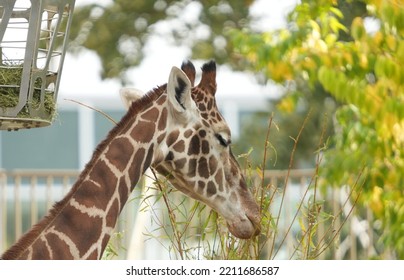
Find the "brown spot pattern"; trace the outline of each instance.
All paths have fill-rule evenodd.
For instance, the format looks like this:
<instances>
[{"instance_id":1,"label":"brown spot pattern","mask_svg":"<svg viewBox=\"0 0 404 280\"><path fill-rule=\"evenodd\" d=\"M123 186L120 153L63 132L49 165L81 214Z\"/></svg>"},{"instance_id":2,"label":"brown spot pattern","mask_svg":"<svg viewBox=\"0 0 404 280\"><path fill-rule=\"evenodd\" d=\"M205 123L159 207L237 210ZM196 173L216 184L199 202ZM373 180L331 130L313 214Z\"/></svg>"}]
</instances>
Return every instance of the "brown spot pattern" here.
<instances>
[{"instance_id":1,"label":"brown spot pattern","mask_svg":"<svg viewBox=\"0 0 404 280\"><path fill-rule=\"evenodd\" d=\"M200 153L200 140L198 135L194 135L191 139L189 144L188 151L188 155L196 155Z\"/></svg>"},{"instance_id":2,"label":"brown spot pattern","mask_svg":"<svg viewBox=\"0 0 404 280\"><path fill-rule=\"evenodd\" d=\"M217 171L217 172L215 176L215 180L219 187L219 191L222 192L223 192L223 172L221 168Z\"/></svg>"},{"instance_id":3,"label":"brown spot pattern","mask_svg":"<svg viewBox=\"0 0 404 280\"><path fill-rule=\"evenodd\" d=\"M156 108L152 108L150 109L141 115L141 118L147 121L153 122L157 122L157 121L159 114L159 110Z\"/></svg>"},{"instance_id":4,"label":"brown spot pattern","mask_svg":"<svg viewBox=\"0 0 404 280\"><path fill-rule=\"evenodd\" d=\"M109 162L116 167L119 171L123 172L127 165L129 160L133 153L134 149L132 145L127 138L118 138L113 140L109 146L107 151L105 155Z\"/></svg>"},{"instance_id":5,"label":"brown spot pattern","mask_svg":"<svg viewBox=\"0 0 404 280\"><path fill-rule=\"evenodd\" d=\"M203 181L198 181L198 191L201 193L203 193L204 187L205 189L205 182Z\"/></svg>"},{"instance_id":6,"label":"brown spot pattern","mask_svg":"<svg viewBox=\"0 0 404 280\"><path fill-rule=\"evenodd\" d=\"M154 149L154 144L152 144L149 149L145 160L144 159L143 171L142 173L146 171L147 168L150 167L153 157ZM140 161L139 164L140 166Z\"/></svg>"},{"instance_id":7,"label":"brown spot pattern","mask_svg":"<svg viewBox=\"0 0 404 280\"><path fill-rule=\"evenodd\" d=\"M163 130L166 128L167 120L167 110L168 109L164 108L162 110L158 124L158 130L162 131Z\"/></svg>"},{"instance_id":8,"label":"brown spot pattern","mask_svg":"<svg viewBox=\"0 0 404 280\"><path fill-rule=\"evenodd\" d=\"M129 191L129 187L131 191L134 186L127 186L125 181L125 177L123 175L120 179L119 177L118 190L119 196L121 203L127 200Z\"/></svg>"},{"instance_id":9,"label":"brown spot pattern","mask_svg":"<svg viewBox=\"0 0 404 280\"><path fill-rule=\"evenodd\" d=\"M50 253L47 249L45 250L35 250L35 248L33 248L33 253L32 255L34 260L43 260L50 259ZM45 243L46 242L40 239L37 239L34 245L34 246L38 246L40 248L47 248ZM21 256L21 259L25 259L28 258L28 251L27 249L25 254ZM58 252L60 250L59 248ZM23 256L26 255L26 257ZM71 256L70 258L72 258Z\"/></svg>"},{"instance_id":10,"label":"brown spot pattern","mask_svg":"<svg viewBox=\"0 0 404 280\"><path fill-rule=\"evenodd\" d=\"M62 260L72 260L73 258L68 248L67 244L63 243L59 238L58 236L52 233L48 233L46 237L48 243L51 248L58 248L58 250L57 251L53 251L53 258L59 259ZM36 253L36 250L34 250L33 259L38 259L38 257L42 254L40 253ZM62 243L64 244L62 246L61 242Z\"/></svg>"},{"instance_id":11,"label":"brown spot pattern","mask_svg":"<svg viewBox=\"0 0 404 280\"><path fill-rule=\"evenodd\" d=\"M185 158L183 158L175 161L175 165L177 169L182 169L185 165L187 161Z\"/></svg>"},{"instance_id":12,"label":"brown spot pattern","mask_svg":"<svg viewBox=\"0 0 404 280\"><path fill-rule=\"evenodd\" d=\"M115 200L111 206L107 215L106 220L106 226L114 228L117 220L117 218L119 215L120 209L118 201L115 198Z\"/></svg>"},{"instance_id":13,"label":"brown spot pattern","mask_svg":"<svg viewBox=\"0 0 404 280\"><path fill-rule=\"evenodd\" d=\"M177 142L173 147L173 149L177 152L181 153L184 152L185 148L185 144L184 140L181 140Z\"/></svg>"},{"instance_id":14,"label":"brown spot pattern","mask_svg":"<svg viewBox=\"0 0 404 280\"><path fill-rule=\"evenodd\" d=\"M132 164L129 169L129 173L130 181L132 182L136 182L140 179L141 171L141 163L144 159L145 155L146 152L144 148L139 148L134 157Z\"/></svg>"},{"instance_id":15,"label":"brown spot pattern","mask_svg":"<svg viewBox=\"0 0 404 280\"><path fill-rule=\"evenodd\" d=\"M207 187L207 193L208 197L210 197L214 195L215 193L216 195L216 188L215 184L211 181L209 181Z\"/></svg>"},{"instance_id":16,"label":"brown spot pattern","mask_svg":"<svg viewBox=\"0 0 404 280\"><path fill-rule=\"evenodd\" d=\"M209 174L207 159L205 157L201 157L198 162L198 173L201 177L208 178L209 178L210 175Z\"/></svg>"},{"instance_id":17,"label":"brown spot pattern","mask_svg":"<svg viewBox=\"0 0 404 280\"><path fill-rule=\"evenodd\" d=\"M193 133L193 130L191 129L189 129L184 132L184 136L185 138L189 138Z\"/></svg>"},{"instance_id":18,"label":"brown spot pattern","mask_svg":"<svg viewBox=\"0 0 404 280\"><path fill-rule=\"evenodd\" d=\"M70 207L68 211L63 211L61 214L63 218L63 223L59 223L55 226L55 230L62 232L69 237L76 246L82 252L86 252L90 248L92 244L96 243L101 233L92 229L97 228L102 228L102 218L89 216L87 213L83 213L74 207ZM60 238L56 237L57 238L56 242L60 242ZM88 221L85 223L81 222L83 221ZM82 234L77 234L78 231ZM86 238L82 238L83 235Z\"/></svg>"},{"instance_id":19,"label":"brown spot pattern","mask_svg":"<svg viewBox=\"0 0 404 280\"><path fill-rule=\"evenodd\" d=\"M196 170L197 160L195 159L191 159L189 160L188 169L188 176L191 177L195 177L196 175Z\"/></svg>"},{"instance_id":20,"label":"brown spot pattern","mask_svg":"<svg viewBox=\"0 0 404 280\"><path fill-rule=\"evenodd\" d=\"M206 130L202 129L200 131L199 129L199 134L201 138L204 138L207 134Z\"/></svg>"},{"instance_id":21,"label":"brown spot pattern","mask_svg":"<svg viewBox=\"0 0 404 280\"><path fill-rule=\"evenodd\" d=\"M155 131L155 124L150 122L143 121L139 121L137 125L135 126L131 132L131 137L136 141L140 143L149 143L153 139Z\"/></svg>"},{"instance_id":22,"label":"brown spot pattern","mask_svg":"<svg viewBox=\"0 0 404 280\"><path fill-rule=\"evenodd\" d=\"M210 171L211 174L214 174L217 168L218 163L217 159L213 156L212 155L209 159L209 163Z\"/></svg>"},{"instance_id":23,"label":"brown spot pattern","mask_svg":"<svg viewBox=\"0 0 404 280\"><path fill-rule=\"evenodd\" d=\"M207 140L203 140L202 143L202 153L204 154L208 154L210 150L209 146L210 146L208 141Z\"/></svg>"},{"instance_id":24,"label":"brown spot pattern","mask_svg":"<svg viewBox=\"0 0 404 280\"><path fill-rule=\"evenodd\" d=\"M167 140L167 146L169 147L176 142L179 136L179 131L177 130L172 132L168 135Z\"/></svg>"},{"instance_id":25,"label":"brown spot pattern","mask_svg":"<svg viewBox=\"0 0 404 280\"><path fill-rule=\"evenodd\" d=\"M162 134L158 136L157 141L159 143L161 143L164 139L166 135L165 131L163 134L162 132Z\"/></svg>"}]
</instances>

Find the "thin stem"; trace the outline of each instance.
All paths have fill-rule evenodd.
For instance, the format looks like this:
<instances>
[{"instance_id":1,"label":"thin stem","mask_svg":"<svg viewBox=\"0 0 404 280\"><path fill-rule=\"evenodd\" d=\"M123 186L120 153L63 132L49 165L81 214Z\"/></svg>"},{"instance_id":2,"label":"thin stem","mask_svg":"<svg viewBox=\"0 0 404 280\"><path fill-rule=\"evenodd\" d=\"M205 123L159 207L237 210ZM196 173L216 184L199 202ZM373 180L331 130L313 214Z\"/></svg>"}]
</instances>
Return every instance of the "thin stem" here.
<instances>
[{"instance_id":1,"label":"thin stem","mask_svg":"<svg viewBox=\"0 0 404 280\"><path fill-rule=\"evenodd\" d=\"M275 227L277 230L280 218L280 217L282 210L283 204L285 197L289 178L291 169L292 169L294 159L294 155L296 151L297 147L297 144L303 131L311 113L311 110L310 110L303 122L303 123L296 138L296 139L291 138L294 140L294 143L290 158L287 174L285 178L284 186L284 190L282 196ZM274 234L273 240L269 257L271 258L275 245L277 231L275 231ZM273 257L273 260L276 256L276 253ZM278 249L277 252L279 251Z\"/></svg>"},{"instance_id":2,"label":"thin stem","mask_svg":"<svg viewBox=\"0 0 404 280\"><path fill-rule=\"evenodd\" d=\"M311 232L313 228L313 225L317 224L317 220L318 212L316 208L317 189L318 185L318 181L319 167L322 160L321 153L320 154L321 149L319 149L317 154L316 161L315 181L314 188L313 202L312 207L314 207L314 215L315 221L311 222L311 217L312 213L310 205L308 205L308 232L309 232L308 236L306 259L308 259L310 254ZM328 117L327 119L326 117L324 121L323 119L323 125L318 145L318 147L322 147L324 137L326 130Z\"/></svg>"},{"instance_id":3,"label":"thin stem","mask_svg":"<svg viewBox=\"0 0 404 280\"><path fill-rule=\"evenodd\" d=\"M269 120L265 139L264 150L264 154L262 164L262 176L261 180L260 207L260 216L262 217L265 193L268 188L263 186L265 186L265 172L266 168L265 168L267 160L267 153L269 142L270 131L272 126L273 118L273 112L269 118ZM258 236L257 238L257 244L255 252L257 256L259 256L260 250L260 240ZM266 242L264 239L263 243L264 243L261 248L263 248L263 247ZM273 196L272 196L269 204L268 205L272 202Z\"/></svg>"},{"instance_id":4,"label":"thin stem","mask_svg":"<svg viewBox=\"0 0 404 280\"><path fill-rule=\"evenodd\" d=\"M295 249L289 259L292 260L293 257L298 250L298 249L301 245L302 244L304 239L308 233L308 231L307 231L301 236L303 237L301 237L299 242L295 248Z\"/></svg>"},{"instance_id":5,"label":"thin stem","mask_svg":"<svg viewBox=\"0 0 404 280\"><path fill-rule=\"evenodd\" d=\"M116 125L117 123L114 119L104 112L91 106L80 102L75 100L69 99L64 99L64 100L72 102L80 105L95 111L101 114L109 120L114 124Z\"/></svg>"},{"instance_id":6,"label":"thin stem","mask_svg":"<svg viewBox=\"0 0 404 280\"><path fill-rule=\"evenodd\" d=\"M313 175L311 181L305 191L302 198L301 199L297 209L293 218L292 219L291 223L290 223L285 235L284 236L277 250L274 255L274 257L275 257L281 248L284 243L286 239L288 234L289 234L294 223L297 218L298 214L299 214L301 209L304 202L304 200L308 192L312 181L316 175L317 174Z\"/></svg>"},{"instance_id":7,"label":"thin stem","mask_svg":"<svg viewBox=\"0 0 404 280\"><path fill-rule=\"evenodd\" d=\"M178 247L178 251L182 260L184 260L184 253L182 248L181 239L180 235L176 227L176 222L175 224L176 219L173 210L172 210L166 194L164 191L162 186L157 178L157 176L152 167L151 170L155 178L157 186L162 193L163 200L167 208L169 216L170 223L172 227L174 236Z\"/></svg>"},{"instance_id":8,"label":"thin stem","mask_svg":"<svg viewBox=\"0 0 404 280\"><path fill-rule=\"evenodd\" d=\"M355 199L353 204L350 210L341 224L338 229L332 237L330 241L315 257L319 257L325 250L329 248L330 244L332 244L335 239L339 234L343 226L347 221L354 209L360 196L363 189L364 183L363 181L363 183L360 187L359 192L356 198ZM364 171L364 167L363 167L358 176L356 181L347 198L344 202L340 209L340 210L336 216L338 216L342 213L343 209L346 205L352 196L353 192L358 184L360 178L361 178ZM322 240L324 239L327 234L327 233L323 236ZM333 228L330 226L329 230Z\"/></svg>"},{"instance_id":9,"label":"thin stem","mask_svg":"<svg viewBox=\"0 0 404 280\"><path fill-rule=\"evenodd\" d=\"M265 181L265 173L266 167L265 169L267 158L267 152L271 127L272 127L273 118L273 114L272 114L269 119L265 141L264 150L264 154L262 164L262 169L261 188L261 199L260 203L261 207L263 205L264 195L265 187L264 189ZM260 209L262 212L262 207Z\"/></svg>"}]
</instances>

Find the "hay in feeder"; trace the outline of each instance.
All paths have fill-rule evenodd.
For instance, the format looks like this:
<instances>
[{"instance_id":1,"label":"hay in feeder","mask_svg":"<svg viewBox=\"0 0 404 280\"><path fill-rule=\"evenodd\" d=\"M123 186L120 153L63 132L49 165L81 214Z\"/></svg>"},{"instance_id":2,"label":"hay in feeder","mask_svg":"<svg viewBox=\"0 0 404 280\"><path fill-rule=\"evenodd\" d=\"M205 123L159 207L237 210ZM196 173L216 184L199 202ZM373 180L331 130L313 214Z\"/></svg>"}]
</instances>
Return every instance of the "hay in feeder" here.
<instances>
[{"instance_id":1,"label":"hay in feeder","mask_svg":"<svg viewBox=\"0 0 404 280\"><path fill-rule=\"evenodd\" d=\"M7 65L6 67L0 67L0 108L11 108L16 106L19 101L20 87L22 75L22 66L11 66ZM42 81L39 79L37 79L34 84L33 96L32 100L28 100L27 103L17 115L17 117L22 118L31 117L29 109L29 105L34 109L39 109L41 105L41 91ZM46 113L50 115L50 120L55 112L55 107L54 92L52 91L45 90L44 103L44 108Z\"/></svg>"}]
</instances>

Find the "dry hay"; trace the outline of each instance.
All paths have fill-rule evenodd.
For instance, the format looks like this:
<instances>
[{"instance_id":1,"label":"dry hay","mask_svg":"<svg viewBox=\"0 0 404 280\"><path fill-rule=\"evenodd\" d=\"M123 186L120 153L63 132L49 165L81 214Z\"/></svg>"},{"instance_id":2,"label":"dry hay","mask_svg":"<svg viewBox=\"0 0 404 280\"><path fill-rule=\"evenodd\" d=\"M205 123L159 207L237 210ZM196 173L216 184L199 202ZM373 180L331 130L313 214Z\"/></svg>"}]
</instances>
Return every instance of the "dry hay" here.
<instances>
[{"instance_id":1,"label":"dry hay","mask_svg":"<svg viewBox=\"0 0 404 280\"><path fill-rule=\"evenodd\" d=\"M22 75L22 66L11 66L2 64L0 67L0 108L10 108L14 107L18 104L19 98L20 87ZM42 81L39 79L37 79L34 84L33 99L27 103L17 115L18 118L23 118L32 117L29 112L29 104L34 109L39 109L41 102L40 100L41 96L41 91ZM44 103L45 111L49 115L51 119L55 111L54 91L45 91Z\"/></svg>"}]
</instances>

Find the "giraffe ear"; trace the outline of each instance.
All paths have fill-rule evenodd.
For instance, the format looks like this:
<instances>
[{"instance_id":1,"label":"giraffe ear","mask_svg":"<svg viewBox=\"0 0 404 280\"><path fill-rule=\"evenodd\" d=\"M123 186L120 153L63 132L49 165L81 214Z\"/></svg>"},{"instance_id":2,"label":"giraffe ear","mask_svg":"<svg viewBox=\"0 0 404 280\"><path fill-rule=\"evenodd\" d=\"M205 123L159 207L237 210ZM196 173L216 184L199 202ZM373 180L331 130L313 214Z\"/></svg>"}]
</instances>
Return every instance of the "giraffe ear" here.
<instances>
[{"instance_id":1,"label":"giraffe ear","mask_svg":"<svg viewBox=\"0 0 404 280\"><path fill-rule=\"evenodd\" d=\"M144 94L142 91L134 88L121 88L119 94L120 92L121 99L124 105L125 109L129 109L132 103L136 101L141 98Z\"/></svg>"},{"instance_id":2,"label":"giraffe ear","mask_svg":"<svg viewBox=\"0 0 404 280\"><path fill-rule=\"evenodd\" d=\"M169 80L167 85L167 89L168 99L170 103L173 107L175 112L184 113L189 110L193 107L193 101L191 95L191 90L192 86L190 81L186 74L180 69L176 67L173 67L170 73Z\"/></svg>"}]
</instances>

